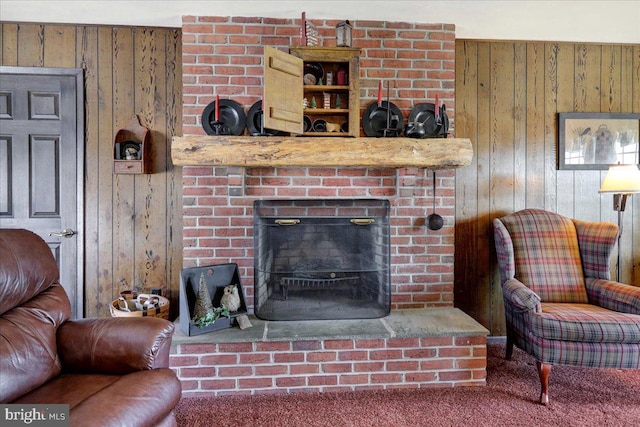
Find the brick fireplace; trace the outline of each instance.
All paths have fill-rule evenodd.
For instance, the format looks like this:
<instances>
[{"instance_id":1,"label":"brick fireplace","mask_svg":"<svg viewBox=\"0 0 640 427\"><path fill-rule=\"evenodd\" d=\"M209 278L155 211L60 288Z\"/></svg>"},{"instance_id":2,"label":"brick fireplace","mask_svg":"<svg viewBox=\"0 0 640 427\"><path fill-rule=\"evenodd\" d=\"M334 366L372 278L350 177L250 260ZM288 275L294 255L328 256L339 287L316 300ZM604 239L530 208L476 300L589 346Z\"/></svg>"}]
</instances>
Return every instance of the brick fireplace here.
<instances>
[{"instance_id":1,"label":"brick fireplace","mask_svg":"<svg viewBox=\"0 0 640 427\"><path fill-rule=\"evenodd\" d=\"M445 226L436 233L427 229L424 220L431 212L433 204L432 176L430 170L414 168L253 168L185 166L183 172L184 267L231 262L239 263L241 276L246 283L247 304L253 307L253 253L252 208L254 200L286 198L385 198L391 201L392 271L392 308L418 308L453 305L453 246L455 175L453 170L438 171L435 197L437 210L445 219ZM237 101L247 109L262 96L262 66L263 44L283 48L299 44L299 20L262 18L184 16L183 21L183 135L205 135L201 122L202 111L217 95ZM390 99L402 109L405 120L415 104L434 100L436 95L446 104L451 121L455 123L454 87L455 83L455 34L453 25L365 21L355 21L353 32L354 45L362 49L360 64L361 110L376 99L379 79L391 82ZM335 45L335 21L315 21L321 36L321 45Z\"/></svg>"},{"instance_id":2,"label":"brick fireplace","mask_svg":"<svg viewBox=\"0 0 640 427\"><path fill-rule=\"evenodd\" d=\"M450 169L439 170L436 178L424 168L338 168L316 167L241 168L237 167L183 166L184 268L233 262L238 264L248 307L252 311L254 303L253 203L258 199L385 199L390 201L391 267L391 313L431 308L453 309L455 172ZM178 372L187 393L222 393L349 389L368 386L385 387L422 387L437 384L484 384L484 348L486 333L476 331L467 335L402 338L377 336L327 340L318 339L287 342L221 342L215 337L211 343L179 341L172 357L172 365ZM300 19L184 16L183 21L183 135L205 135L200 119L204 108L218 96L238 101L246 110L263 95L262 66L263 45L284 49L299 44ZM366 21L355 20L353 32L354 46L362 49L360 60L360 92L361 112L377 97L378 84L381 79L390 82L390 99L401 109L406 120L413 105L424 102L433 102L436 96L445 104L451 121L450 134L455 126L454 86L455 82L455 34L453 25ZM344 385L334 379L323 385L318 371L325 368L305 368L297 364L314 359L347 360L353 356L369 360L373 348L374 357L382 362L365 368L329 367L325 369L348 369ZM335 21L317 20L321 46L335 45ZM432 232L425 226L425 219L432 211L435 199L436 210L445 220L444 228ZM442 373L424 373L424 367L437 364L438 354L444 355ZM277 372L267 372L277 358ZM284 378L296 374L293 386ZM363 375L350 369L363 369L368 373ZM436 195L432 189L432 179L436 179ZM286 366L286 357L292 358L292 366ZM360 344L369 350L360 353ZM416 360L422 354L428 361ZM250 363L253 358L259 367Z\"/></svg>"}]
</instances>

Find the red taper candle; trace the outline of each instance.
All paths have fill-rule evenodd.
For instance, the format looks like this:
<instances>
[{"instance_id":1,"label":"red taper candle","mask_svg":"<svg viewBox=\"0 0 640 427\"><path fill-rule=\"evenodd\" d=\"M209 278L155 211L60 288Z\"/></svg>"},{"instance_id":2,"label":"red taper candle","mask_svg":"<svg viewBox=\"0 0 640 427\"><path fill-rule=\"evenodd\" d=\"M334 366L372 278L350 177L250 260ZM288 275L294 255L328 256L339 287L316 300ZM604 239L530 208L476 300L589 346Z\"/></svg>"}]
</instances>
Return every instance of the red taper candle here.
<instances>
[{"instance_id":1,"label":"red taper candle","mask_svg":"<svg viewBox=\"0 0 640 427\"><path fill-rule=\"evenodd\" d=\"M215 104L215 114L214 119L215 121L219 121L220 120L219 107L219 95L216 95Z\"/></svg>"},{"instance_id":2,"label":"red taper candle","mask_svg":"<svg viewBox=\"0 0 640 427\"><path fill-rule=\"evenodd\" d=\"M436 94L435 101L435 117L438 118L439 116L439 108L440 110L439 102L439 98L438 94Z\"/></svg>"},{"instance_id":3,"label":"red taper candle","mask_svg":"<svg viewBox=\"0 0 640 427\"><path fill-rule=\"evenodd\" d=\"M377 98L377 102L378 106L381 106L382 104L382 80L380 80L379 83Z\"/></svg>"}]
</instances>

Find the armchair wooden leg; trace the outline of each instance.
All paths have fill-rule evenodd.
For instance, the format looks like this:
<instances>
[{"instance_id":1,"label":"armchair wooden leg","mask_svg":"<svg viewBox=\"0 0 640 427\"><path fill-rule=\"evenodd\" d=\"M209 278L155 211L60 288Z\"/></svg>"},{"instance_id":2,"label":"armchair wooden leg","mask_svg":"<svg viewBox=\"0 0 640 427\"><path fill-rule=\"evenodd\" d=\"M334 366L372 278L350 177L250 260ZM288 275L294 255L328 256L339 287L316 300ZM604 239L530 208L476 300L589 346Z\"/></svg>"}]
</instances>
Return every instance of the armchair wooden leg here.
<instances>
[{"instance_id":1,"label":"armchair wooden leg","mask_svg":"<svg viewBox=\"0 0 640 427\"><path fill-rule=\"evenodd\" d=\"M507 360L511 360L513 352L514 342L512 332L508 329L507 328L506 339L506 348L505 359Z\"/></svg>"},{"instance_id":2,"label":"armchair wooden leg","mask_svg":"<svg viewBox=\"0 0 640 427\"><path fill-rule=\"evenodd\" d=\"M553 365L542 363L536 360L536 365L538 370L541 386L540 403L546 406L549 405L548 382L552 366Z\"/></svg>"}]
</instances>

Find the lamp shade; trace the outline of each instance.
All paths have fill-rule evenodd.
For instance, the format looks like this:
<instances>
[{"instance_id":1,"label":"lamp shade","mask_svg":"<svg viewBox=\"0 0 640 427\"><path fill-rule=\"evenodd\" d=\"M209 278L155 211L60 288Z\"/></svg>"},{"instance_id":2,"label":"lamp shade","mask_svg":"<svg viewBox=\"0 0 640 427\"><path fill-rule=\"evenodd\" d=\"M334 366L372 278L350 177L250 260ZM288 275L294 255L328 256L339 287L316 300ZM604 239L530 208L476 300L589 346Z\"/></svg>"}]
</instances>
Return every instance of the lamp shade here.
<instances>
[{"instance_id":1,"label":"lamp shade","mask_svg":"<svg viewBox=\"0 0 640 427\"><path fill-rule=\"evenodd\" d=\"M616 193L621 194L640 193L640 171L637 166L632 164L626 165L611 165L600 188L599 193Z\"/></svg>"}]
</instances>

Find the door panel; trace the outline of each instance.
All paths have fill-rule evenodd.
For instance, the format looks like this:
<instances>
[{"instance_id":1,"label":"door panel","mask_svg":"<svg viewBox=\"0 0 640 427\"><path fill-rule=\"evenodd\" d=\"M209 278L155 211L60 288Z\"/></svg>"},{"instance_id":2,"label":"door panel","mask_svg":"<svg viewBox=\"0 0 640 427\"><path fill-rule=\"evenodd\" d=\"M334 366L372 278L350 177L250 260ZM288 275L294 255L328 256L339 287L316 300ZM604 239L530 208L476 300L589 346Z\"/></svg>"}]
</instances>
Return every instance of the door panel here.
<instances>
[{"instance_id":1,"label":"door panel","mask_svg":"<svg viewBox=\"0 0 640 427\"><path fill-rule=\"evenodd\" d=\"M59 190L60 186L59 179L60 160L58 156L60 139L57 137L32 136L30 141L29 172L29 180L31 189L28 193L30 197L29 201L31 218L60 218Z\"/></svg>"},{"instance_id":2,"label":"door panel","mask_svg":"<svg viewBox=\"0 0 640 427\"><path fill-rule=\"evenodd\" d=\"M7 217L11 216L13 212L12 195L9 189L12 185L11 163L9 160L11 156L11 151L12 139L8 136L0 135L0 217Z\"/></svg>"},{"instance_id":3,"label":"door panel","mask_svg":"<svg viewBox=\"0 0 640 427\"><path fill-rule=\"evenodd\" d=\"M60 281L69 296L74 317L83 317L82 265L82 175L83 165L82 70L36 68L0 67L0 228L27 228L42 237L50 247L60 269ZM66 237L53 235L65 229L73 230L74 234Z\"/></svg>"}]
</instances>

